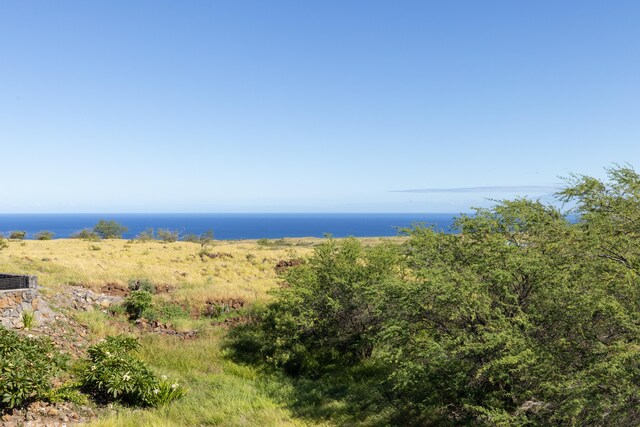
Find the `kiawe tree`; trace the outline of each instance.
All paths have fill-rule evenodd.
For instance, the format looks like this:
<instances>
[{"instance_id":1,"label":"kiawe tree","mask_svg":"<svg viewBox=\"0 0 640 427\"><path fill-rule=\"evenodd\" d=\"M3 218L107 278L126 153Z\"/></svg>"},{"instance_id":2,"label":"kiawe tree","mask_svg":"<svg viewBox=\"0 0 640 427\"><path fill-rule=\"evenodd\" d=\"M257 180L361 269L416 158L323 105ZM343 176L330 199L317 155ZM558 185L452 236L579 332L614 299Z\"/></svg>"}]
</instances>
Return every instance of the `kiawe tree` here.
<instances>
[{"instance_id":1,"label":"kiawe tree","mask_svg":"<svg viewBox=\"0 0 640 427\"><path fill-rule=\"evenodd\" d=\"M444 234L419 225L406 231L407 241L394 247L366 248L353 241L325 243L305 264L290 271L282 288L258 320L262 344L253 346L265 360L294 374L328 374L333 370L371 362L379 367L379 383L391 407L389 423L407 425L586 425L611 426L640 424L640 223L640 177L631 167L616 167L608 171L608 181L574 175L558 195L560 200L570 204L577 221L568 221L566 213L553 206L526 199L498 202L494 207L458 217L454 225L459 234Z\"/></svg>"},{"instance_id":2,"label":"kiawe tree","mask_svg":"<svg viewBox=\"0 0 640 427\"><path fill-rule=\"evenodd\" d=\"M94 227L93 230L97 235L104 239L113 239L122 238L122 234L128 231L128 228L118 223L113 220L108 221L104 220L100 220Z\"/></svg>"}]
</instances>

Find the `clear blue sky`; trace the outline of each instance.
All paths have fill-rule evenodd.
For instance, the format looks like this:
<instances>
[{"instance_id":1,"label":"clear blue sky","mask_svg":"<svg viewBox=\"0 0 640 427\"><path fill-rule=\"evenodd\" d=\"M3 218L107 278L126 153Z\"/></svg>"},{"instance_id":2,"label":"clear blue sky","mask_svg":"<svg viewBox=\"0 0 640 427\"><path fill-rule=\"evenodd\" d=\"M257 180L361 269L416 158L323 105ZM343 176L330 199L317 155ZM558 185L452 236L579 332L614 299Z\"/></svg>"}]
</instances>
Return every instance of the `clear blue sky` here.
<instances>
[{"instance_id":1,"label":"clear blue sky","mask_svg":"<svg viewBox=\"0 0 640 427\"><path fill-rule=\"evenodd\" d=\"M603 177L603 168L619 162L640 166L640 2L636 1L314 1L64 1L0 1L0 212L460 212L485 203L486 197L509 198L521 193L544 198L570 171Z\"/></svg>"}]
</instances>

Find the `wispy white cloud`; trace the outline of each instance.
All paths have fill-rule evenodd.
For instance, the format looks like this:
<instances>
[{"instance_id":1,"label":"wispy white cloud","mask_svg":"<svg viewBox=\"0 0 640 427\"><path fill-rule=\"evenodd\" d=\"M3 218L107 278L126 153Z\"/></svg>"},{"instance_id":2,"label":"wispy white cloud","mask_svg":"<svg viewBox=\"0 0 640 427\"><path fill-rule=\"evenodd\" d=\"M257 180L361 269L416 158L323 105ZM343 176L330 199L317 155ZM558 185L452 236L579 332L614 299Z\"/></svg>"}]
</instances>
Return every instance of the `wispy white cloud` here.
<instances>
[{"instance_id":1,"label":"wispy white cloud","mask_svg":"<svg viewBox=\"0 0 640 427\"><path fill-rule=\"evenodd\" d=\"M393 190L390 192L415 193L510 193L533 194L537 194L552 193L557 191L562 187L559 185L525 185L521 186L489 186L467 187L445 188L427 188L417 189Z\"/></svg>"}]
</instances>

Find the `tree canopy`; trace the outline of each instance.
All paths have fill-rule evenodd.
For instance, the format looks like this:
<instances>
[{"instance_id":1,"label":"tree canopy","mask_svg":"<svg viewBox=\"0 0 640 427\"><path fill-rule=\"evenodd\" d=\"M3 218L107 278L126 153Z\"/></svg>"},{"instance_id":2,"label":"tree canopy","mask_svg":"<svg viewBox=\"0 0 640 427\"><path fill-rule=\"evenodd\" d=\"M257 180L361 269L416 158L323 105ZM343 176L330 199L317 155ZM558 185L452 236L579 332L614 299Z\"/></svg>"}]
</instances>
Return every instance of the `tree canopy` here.
<instances>
[{"instance_id":1,"label":"tree canopy","mask_svg":"<svg viewBox=\"0 0 640 427\"><path fill-rule=\"evenodd\" d=\"M255 316L254 323L235 330L236 348L295 377L314 378L364 366L376 366L376 387L390 407L387 422L404 425L639 425L640 415L640 177L630 166L609 169L607 182L574 174L557 197L570 211L529 199L505 200L488 209L476 209L474 215L462 215L455 220L455 234L445 234L419 224L404 231L408 238L404 243L364 246L354 239L328 241L304 264L290 270L272 302Z\"/></svg>"}]
</instances>

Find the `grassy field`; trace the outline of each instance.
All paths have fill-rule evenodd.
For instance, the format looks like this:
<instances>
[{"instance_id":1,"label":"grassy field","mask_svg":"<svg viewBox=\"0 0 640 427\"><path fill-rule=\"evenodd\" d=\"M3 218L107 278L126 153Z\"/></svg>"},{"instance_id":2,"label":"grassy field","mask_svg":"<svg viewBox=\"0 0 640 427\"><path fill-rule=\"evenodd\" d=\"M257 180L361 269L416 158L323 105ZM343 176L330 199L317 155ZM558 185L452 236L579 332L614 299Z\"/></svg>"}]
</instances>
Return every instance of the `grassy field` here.
<instances>
[{"instance_id":1,"label":"grassy field","mask_svg":"<svg viewBox=\"0 0 640 427\"><path fill-rule=\"evenodd\" d=\"M200 244L187 242L164 243L156 241L144 242L117 240L88 241L72 239L57 239L59 240L11 242L0 258L0 271L4 272L37 275L43 292L58 291L61 285L81 285L96 291L109 284L124 286L132 279L147 279L158 285L168 285L175 288L170 297L177 301L188 301L194 304L210 299L239 298L248 302L267 299L267 291L275 286L278 280L274 268L278 261L307 256L320 239L289 239L280 241L281 245L260 245L255 241L220 241L207 248L208 252L219 257L198 256L201 250Z\"/></svg>"},{"instance_id":2,"label":"grassy field","mask_svg":"<svg viewBox=\"0 0 640 427\"><path fill-rule=\"evenodd\" d=\"M80 285L98 292L105 286L114 284L125 288L131 279L147 279L157 285L171 287L171 291L153 296L157 302L172 302L200 308L208 300L231 298L242 299L249 304L269 299L268 291L278 284L279 280L274 267L280 261L309 256L322 239L289 239L269 242L245 241L219 241L208 247L206 251L214 257L200 256L202 249L198 243L178 242L172 243L113 240L92 241L61 239L48 241L12 241L0 255L0 272L38 275L41 292L45 295L63 291L67 285ZM349 412L338 400L317 402L318 397L312 388L306 391L302 400L298 387L286 379L272 376L226 358L221 344L228 330L212 323L211 319L183 319L173 323L177 329L198 328L198 337L191 339L142 332L131 325L123 315L114 317L100 310L74 312L70 314L80 323L88 327L92 341L124 331L138 335L142 344L141 357L158 373L174 378L190 390L186 397L164 408L142 410L116 406L107 416L94 422L95 426L186 426L209 425L236 426L286 426L331 425L326 415L341 410ZM375 244L380 239L364 239L366 243Z\"/></svg>"}]
</instances>

